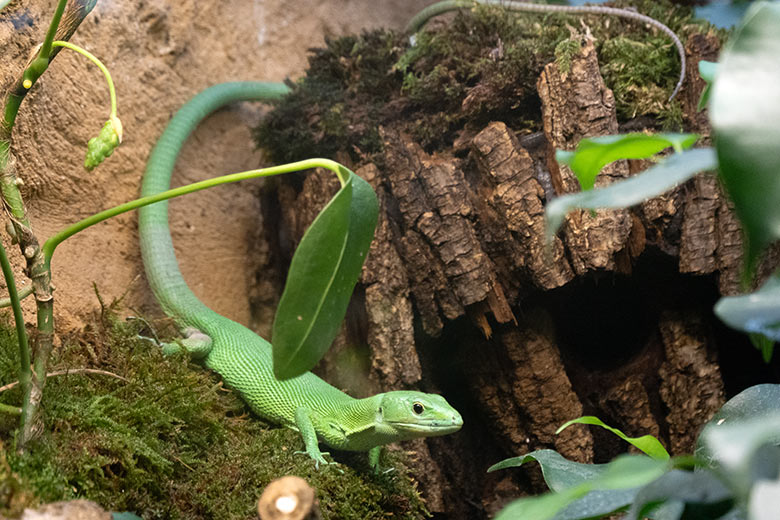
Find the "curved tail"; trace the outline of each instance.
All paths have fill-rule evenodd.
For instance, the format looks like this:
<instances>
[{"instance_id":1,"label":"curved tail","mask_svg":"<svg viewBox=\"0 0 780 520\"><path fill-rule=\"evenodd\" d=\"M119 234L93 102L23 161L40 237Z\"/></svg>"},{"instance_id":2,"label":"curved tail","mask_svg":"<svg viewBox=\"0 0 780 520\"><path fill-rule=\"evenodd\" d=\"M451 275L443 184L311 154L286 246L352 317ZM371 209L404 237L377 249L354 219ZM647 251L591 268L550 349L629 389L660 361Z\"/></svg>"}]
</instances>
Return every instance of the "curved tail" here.
<instances>
[{"instance_id":1,"label":"curved tail","mask_svg":"<svg viewBox=\"0 0 780 520\"><path fill-rule=\"evenodd\" d=\"M169 189L172 172L178 155L184 142L197 125L209 114L230 103L238 101L270 101L277 100L290 91L283 83L253 82L233 82L215 85L196 95L174 115L150 155L142 182L141 196L147 196ZM147 278L156 298L166 313L187 325L206 328L210 318L221 317L200 301L186 284L179 269L168 225L168 204L166 200L139 209L139 231L142 256Z\"/></svg>"}]
</instances>

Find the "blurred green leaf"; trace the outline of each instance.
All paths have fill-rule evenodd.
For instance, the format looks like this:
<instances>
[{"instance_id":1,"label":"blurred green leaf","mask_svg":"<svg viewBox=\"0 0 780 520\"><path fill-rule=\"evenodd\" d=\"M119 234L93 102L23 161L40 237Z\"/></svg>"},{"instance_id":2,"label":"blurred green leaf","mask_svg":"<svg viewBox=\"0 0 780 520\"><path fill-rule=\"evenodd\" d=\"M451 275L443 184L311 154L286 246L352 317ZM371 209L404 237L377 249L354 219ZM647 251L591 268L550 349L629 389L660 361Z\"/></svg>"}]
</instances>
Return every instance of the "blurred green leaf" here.
<instances>
[{"instance_id":1,"label":"blurred green leaf","mask_svg":"<svg viewBox=\"0 0 780 520\"><path fill-rule=\"evenodd\" d=\"M603 167L612 162L623 159L640 159L650 157L669 147L673 147L678 152L688 148L693 145L698 138L697 134L659 134L651 135L640 133L603 136L583 139L578 143L575 152L558 150L555 157L558 162L569 166L578 179L584 192L593 189L596 177Z\"/></svg>"},{"instance_id":2,"label":"blurred green leaf","mask_svg":"<svg viewBox=\"0 0 780 520\"><path fill-rule=\"evenodd\" d=\"M755 292L743 295L724 297L717 302L714 308L715 314L730 327L750 333L758 334L768 339L762 341L760 337L754 337L754 345L761 350L765 360L772 355L774 341L780 340L780 274L775 273Z\"/></svg>"},{"instance_id":3,"label":"blurred green leaf","mask_svg":"<svg viewBox=\"0 0 780 520\"><path fill-rule=\"evenodd\" d=\"M702 92L696 109L699 111L703 110L706 106L710 96L712 87L717 69L718 63L701 60L698 64L698 68L700 76L706 83L705 87Z\"/></svg>"},{"instance_id":4,"label":"blurred green leaf","mask_svg":"<svg viewBox=\"0 0 780 520\"><path fill-rule=\"evenodd\" d=\"M583 416L569 421L562 425L556 432L557 435L572 424L582 424L599 426L611 432L639 449L651 457L662 460L669 460L670 456L659 440L650 435L646 435L635 438L629 437L618 429L607 425L597 417L593 416Z\"/></svg>"},{"instance_id":5,"label":"blurred green leaf","mask_svg":"<svg viewBox=\"0 0 780 520\"><path fill-rule=\"evenodd\" d=\"M491 467L488 471L516 466L534 460L539 462L546 482L554 493L514 501L498 515L496 519L535 520L550 518L558 520L574 520L597 517L624 509L630 505L640 487L662 476L669 468L668 462L641 455L622 455L608 464L591 465L569 461L553 450L539 450L523 456L508 459Z\"/></svg>"},{"instance_id":6,"label":"blurred green leaf","mask_svg":"<svg viewBox=\"0 0 780 520\"><path fill-rule=\"evenodd\" d=\"M773 480L765 480L757 482L753 487L750 495L748 509L750 520L774 520L777 516L778 504L780 504L780 478Z\"/></svg>"},{"instance_id":7,"label":"blurred green leaf","mask_svg":"<svg viewBox=\"0 0 780 520\"><path fill-rule=\"evenodd\" d=\"M780 237L780 145L780 67L777 60L780 55L780 4L773 2L756 2L749 10L721 55L718 67L717 80L713 86L710 105L710 113L719 163L719 173L733 202L746 234L747 249L745 262L747 277L752 276L757 259L766 246Z\"/></svg>"},{"instance_id":8,"label":"blurred green leaf","mask_svg":"<svg viewBox=\"0 0 780 520\"><path fill-rule=\"evenodd\" d=\"M672 470L642 488L637 494L626 518L628 520L639 520L650 516L662 504L678 504L683 507L675 507L677 515L673 516L667 514L665 518L679 518L686 512L696 511L698 515L694 518L719 518L731 509L733 501L731 494L727 487L712 474L707 472L695 472L676 470Z\"/></svg>"},{"instance_id":9,"label":"blurred green leaf","mask_svg":"<svg viewBox=\"0 0 780 520\"><path fill-rule=\"evenodd\" d=\"M280 379L295 377L311 369L325 353L340 329L354 287L359 277L373 236L378 214L377 198L368 183L345 168L348 177L346 183L320 213L305 233L292 259L284 291L280 300L273 326L272 341L274 374Z\"/></svg>"},{"instance_id":10,"label":"blurred green leaf","mask_svg":"<svg viewBox=\"0 0 780 520\"><path fill-rule=\"evenodd\" d=\"M695 456L710 468L717 469L728 479L731 488L741 493L741 498L745 501L753 483L758 480L776 478L780 467L780 450L776 447L780 442L780 384L763 384L750 387L728 401L704 427L697 441Z\"/></svg>"},{"instance_id":11,"label":"blurred green leaf","mask_svg":"<svg viewBox=\"0 0 780 520\"><path fill-rule=\"evenodd\" d=\"M142 520L142 518L137 515L133 513L127 512L112 512L112 520Z\"/></svg>"},{"instance_id":12,"label":"blurred green leaf","mask_svg":"<svg viewBox=\"0 0 780 520\"><path fill-rule=\"evenodd\" d=\"M631 206L661 194L690 178L698 172L715 169L717 165L715 151L709 148L700 148L686 151L666 158L661 162L644 171L625 180L613 183L606 187L578 193L564 195L556 198L547 204L545 211L546 219L546 232L548 243L555 234L569 211L576 208L594 209L599 208L622 208Z\"/></svg>"},{"instance_id":13,"label":"blurred green leaf","mask_svg":"<svg viewBox=\"0 0 780 520\"><path fill-rule=\"evenodd\" d=\"M583 494L587 492L587 485L583 485L582 489L576 488L572 488L561 493L551 493L530 497L523 498L513 501L496 516L494 520L545 520L556 518L556 514ZM574 518L584 518L581 515Z\"/></svg>"}]
</instances>

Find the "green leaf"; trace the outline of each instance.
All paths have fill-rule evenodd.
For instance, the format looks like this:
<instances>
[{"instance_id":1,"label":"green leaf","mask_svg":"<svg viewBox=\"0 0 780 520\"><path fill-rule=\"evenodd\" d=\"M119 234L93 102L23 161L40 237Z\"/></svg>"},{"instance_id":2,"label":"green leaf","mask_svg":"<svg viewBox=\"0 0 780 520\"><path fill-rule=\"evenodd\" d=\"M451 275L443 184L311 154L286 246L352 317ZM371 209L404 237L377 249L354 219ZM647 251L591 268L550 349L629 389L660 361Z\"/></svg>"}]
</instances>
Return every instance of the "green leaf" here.
<instances>
[{"instance_id":1,"label":"green leaf","mask_svg":"<svg viewBox=\"0 0 780 520\"><path fill-rule=\"evenodd\" d=\"M556 432L557 435L572 424L583 424L599 426L611 432L639 449L652 458L663 460L669 460L670 456L658 439L650 435L646 435L635 438L629 437L619 430L606 424L598 418L594 416L584 416L569 421L562 425Z\"/></svg>"},{"instance_id":2,"label":"green leaf","mask_svg":"<svg viewBox=\"0 0 780 520\"><path fill-rule=\"evenodd\" d=\"M695 518L719 518L731 509L733 502L733 498L730 492L722 482L709 472L695 472L676 470L672 470L642 488L637 494L626 518L628 520L638 520L648 517L660 504L673 503L681 504L682 508L676 508L681 515L684 511L690 512L694 510L700 515Z\"/></svg>"},{"instance_id":3,"label":"green leaf","mask_svg":"<svg viewBox=\"0 0 780 520\"><path fill-rule=\"evenodd\" d=\"M660 477L671 468L667 460L657 459L641 455L620 455L607 464L603 473L593 484L593 489L626 489L643 486Z\"/></svg>"},{"instance_id":4,"label":"green leaf","mask_svg":"<svg viewBox=\"0 0 780 520\"><path fill-rule=\"evenodd\" d=\"M121 142L122 138L122 124L118 118L112 116L103 126L97 137L91 138L88 142L84 166L87 170L91 171L111 155Z\"/></svg>"},{"instance_id":5,"label":"green leaf","mask_svg":"<svg viewBox=\"0 0 780 520\"><path fill-rule=\"evenodd\" d=\"M623 159L638 159L650 157L669 147L673 147L678 152L688 148L693 145L698 138L697 134L660 134L650 135L639 133L615 135L581 139L574 152L564 151L556 151L556 158L560 163L568 165L577 177L583 190L587 191L593 188L596 177L603 167L612 162Z\"/></svg>"},{"instance_id":6,"label":"green leaf","mask_svg":"<svg viewBox=\"0 0 780 520\"><path fill-rule=\"evenodd\" d=\"M606 468L606 464L587 464L570 461L554 450L545 449L534 451L525 455L506 459L490 467L487 472L514 467L518 467L528 462L535 461L539 463L546 483L552 491L561 491L574 487L584 482L592 481L603 473Z\"/></svg>"},{"instance_id":7,"label":"green leaf","mask_svg":"<svg viewBox=\"0 0 780 520\"><path fill-rule=\"evenodd\" d=\"M551 201L546 207L546 235L549 242L555 234L569 211L576 208L594 209L599 208L622 208L637 204L645 200L659 195L690 178L698 172L715 169L717 164L714 150L707 148L688 150L680 154L675 154L646 170L625 180L613 183L606 187L578 193L561 196Z\"/></svg>"},{"instance_id":8,"label":"green leaf","mask_svg":"<svg viewBox=\"0 0 780 520\"><path fill-rule=\"evenodd\" d=\"M721 469L721 474L728 477L731 487L739 491L745 500L754 481L760 478L775 478L780 467L780 452L777 447L780 442L780 384L763 384L750 387L728 401L704 427L697 441L696 456L709 467Z\"/></svg>"},{"instance_id":9,"label":"green leaf","mask_svg":"<svg viewBox=\"0 0 780 520\"><path fill-rule=\"evenodd\" d=\"M766 363L770 362L772 357L775 343L775 340L770 338L763 334L757 333L750 333L749 338L754 347L761 352L763 361Z\"/></svg>"},{"instance_id":10,"label":"green leaf","mask_svg":"<svg viewBox=\"0 0 780 520\"><path fill-rule=\"evenodd\" d=\"M142 518L133 513L127 512L112 512L112 520L142 520Z\"/></svg>"},{"instance_id":11,"label":"green leaf","mask_svg":"<svg viewBox=\"0 0 780 520\"><path fill-rule=\"evenodd\" d=\"M712 87L717 69L718 63L701 60L698 64L698 68L700 76L706 83L705 87L702 92L697 107L697 111L701 111L705 108L710 97Z\"/></svg>"},{"instance_id":12,"label":"green leaf","mask_svg":"<svg viewBox=\"0 0 780 520\"><path fill-rule=\"evenodd\" d=\"M780 68L777 63L780 52L780 4L773 2L756 2L749 10L721 55L718 67L717 80L713 86L710 107L710 113L719 163L719 174L733 202L746 234L747 250L745 261L748 277L752 274L759 255L768 244L780 238L780 151Z\"/></svg>"},{"instance_id":13,"label":"green leaf","mask_svg":"<svg viewBox=\"0 0 780 520\"><path fill-rule=\"evenodd\" d=\"M345 168L348 177L346 183L320 213L304 235L292 259L287 281L275 317L272 335L274 373L279 380L295 377L311 369L322 357L339 331L354 287L359 277L372 239L378 216L378 206L376 196L368 183Z\"/></svg>"},{"instance_id":14,"label":"green leaf","mask_svg":"<svg viewBox=\"0 0 780 520\"><path fill-rule=\"evenodd\" d=\"M758 290L753 293L735 296L723 297L715 304L714 313L725 323L731 327L745 332L759 334L769 339L765 341L759 339L757 347L761 350L766 361L767 355L771 357L773 341L780 340L780 273L774 273Z\"/></svg>"},{"instance_id":15,"label":"green leaf","mask_svg":"<svg viewBox=\"0 0 780 520\"><path fill-rule=\"evenodd\" d=\"M748 506L749 516L752 520L768 520L776 518L777 514L778 504L780 504L780 480L765 480L757 482L752 488Z\"/></svg>"},{"instance_id":16,"label":"green leaf","mask_svg":"<svg viewBox=\"0 0 780 520\"><path fill-rule=\"evenodd\" d=\"M549 493L537 496L523 498L513 501L496 516L494 520L545 520L556 518L556 514L583 494L587 492L587 485L583 485L582 489L576 488L569 489L562 493ZM574 518L585 518L580 516Z\"/></svg>"},{"instance_id":17,"label":"green leaf","mask_svg":"<svg viewBox=\"0 0 780 520\"><path fill-rule=\"evenodd\" d=\"M630 504L640 487L658 478L670 468L667 461L656 460L642 455L623 455L608 464L590 465L569 461L553 450L539 450L526 455L506 460L490 468L489 471L515 466L534 460L540 463L545 480L554 493L515 501L502 511L497 518L516 519L531 519L554 518L558 520L573 520L596 517L624 509Z\"/></svg>"}]
</instances>

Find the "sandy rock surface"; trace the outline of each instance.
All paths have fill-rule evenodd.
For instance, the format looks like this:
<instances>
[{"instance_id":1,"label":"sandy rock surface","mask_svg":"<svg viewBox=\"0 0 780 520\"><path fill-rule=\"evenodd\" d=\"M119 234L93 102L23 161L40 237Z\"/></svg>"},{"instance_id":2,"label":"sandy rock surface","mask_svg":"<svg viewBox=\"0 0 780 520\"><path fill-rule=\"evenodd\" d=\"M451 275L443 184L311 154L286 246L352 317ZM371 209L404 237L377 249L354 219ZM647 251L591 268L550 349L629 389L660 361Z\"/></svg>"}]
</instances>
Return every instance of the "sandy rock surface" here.
<instances>
[{"instance_id":1,"label":"sandy rock surface","mask_svg":"<svg viewBox=\"0 0 780 520\"><path fill-rule=\"evenodd\" d=\"M378 2L355 0L244 0L228 2L181 0L100 0L72 40L100 57L112 72L118 93L120 116L124 124L125 141L109 160L91 174L82 167L86 141L98 132L109 112L107 89L97 69L77 54L64 50L26 99L17 121L14 151L33 223L41 242L67 224L137 196L147 155L173 112L193 95L211 84L233 80L279 81L300 76L306 66L307 49L324 44L324 38L377 26L402 27L414 13L430 2L423 0L389 0ZM197 295L218 312L244 323L251 319L247 295L264 254L256 239L261 216L255 194L259 183L246 182L188 196L171 203L173 236L185 278ZM59 247L53 261L58 331L76 328L99 306L92 285L96 283L105 302L129 293L125 302L133 308L156 311L142 272L135 213L129 213L85 231ZM249 127L261 117L263 107L245 104L215 114L195 132L184 149L173 178L174 186L213 176L258 167L261 159L251 140ZM0 13L0 86L3 90L20 72L31 50L42 38L56 2L52 0L15 0ZM24 278L17 249L3 232L3 241L15 257L20 286Z\"/></svg>"}]
</instances>

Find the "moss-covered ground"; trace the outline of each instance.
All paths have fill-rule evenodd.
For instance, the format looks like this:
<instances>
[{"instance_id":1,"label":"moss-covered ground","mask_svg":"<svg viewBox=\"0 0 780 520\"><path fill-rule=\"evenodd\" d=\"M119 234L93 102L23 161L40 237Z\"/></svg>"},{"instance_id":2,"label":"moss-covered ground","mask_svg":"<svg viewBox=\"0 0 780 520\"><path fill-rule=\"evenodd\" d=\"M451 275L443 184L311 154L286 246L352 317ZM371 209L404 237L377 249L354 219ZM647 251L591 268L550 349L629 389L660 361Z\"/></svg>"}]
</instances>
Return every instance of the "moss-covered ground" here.
<instances>
[{"instance_id":1,"label":"moss-covered ground","mask_svg":"<svg viewBox=\"0 0 780 520\"><path fill-rule=\"evenodd\" d=\"M535 84L544 65L556 59L564 68L572 53L578 51L584 23L595 39L605 83L614 91L620 122L642 115L656 121L656 127L679 131L682 120L678 101L666 102L678 78L680 64L675 46L665 35L642 24L606 16L577 16L527 14L484 5L459 11L447 24L435 18L416 37L416 45L410 46L408 37L400 32L376 31L327 41L327 47L313 52L306 76L294 85L294 89L264 121L255 132L259 146L268 151L275 162L284 163L317 155L344 159L345 153L354 162L381 161L381 142L377 127L399 122L429 151L448 148L462 131L479 130L490 120L501 120L518 132L540 131L540 106ZM690 8L677 6L665 0L618 0L608 5L633 8L665 23L684 40L693 33L716 32L705 22L694 22Z\"/></svg>"},{"instance_id":2,"label":"moss-covered ground","mask_svg":"<svg viewBox=\"0 0 780 520\"><path fill-rule=\"evenodd\" d=\"M16 455L12 449L17 417L0 416L0 517L18 515L22 507L38 503L81 497L93 500L111 511L135 511L145 519L255 519L257 498L269 481L284 475L301 475L317 490L325 519L424 518L425 508L398 455L389 455L383 463L397 469L377 477L369 470L364 453L336 455L341 464L318 470L306 456L293 453L303 447L297 432L267 425L254 417L234 394L222 387L219 378L181 356L164 357L152 343L138 338L141 322L124 323L108 313L93 326L66 341L56 353L51 369L91 367L120 375L124 380L104 375L73 374L48 378L44 401L45 431L26 455ZM7 323L0 324L0 385L17 380L18 367L16 339ZM17 387L0 394L0 402L19 406L21 395Z\"/></svg>"}]
</instances>

